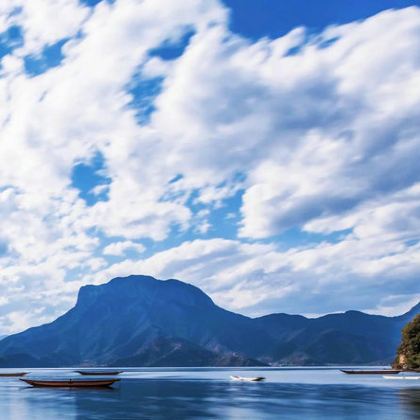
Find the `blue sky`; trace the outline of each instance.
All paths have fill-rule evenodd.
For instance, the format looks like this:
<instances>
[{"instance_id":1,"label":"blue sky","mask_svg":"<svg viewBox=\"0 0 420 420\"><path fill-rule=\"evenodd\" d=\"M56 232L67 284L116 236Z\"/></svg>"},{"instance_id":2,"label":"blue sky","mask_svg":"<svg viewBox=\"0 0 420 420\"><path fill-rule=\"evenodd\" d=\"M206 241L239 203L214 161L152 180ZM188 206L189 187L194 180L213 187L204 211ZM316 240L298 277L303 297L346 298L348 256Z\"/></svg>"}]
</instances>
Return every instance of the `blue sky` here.
<instances>
[{"instance_id":1,"label":"blue sky","mask_svg":"<svg viewBox=\"0 0 420 420\"><path fill-rule=\"evenodd\" d=\"M354 309L387 314L402 313L420 299L420 178L417 167L419 157L420 2L406 0L366 1L187 0L181 4L167 0L86 1L60 0L56 2L11 0L0 7L0 124L0 286L0 335L51 320L73 305L79 286L133 273L185 280L202 288L221 306L252 316L273 312L316 314Z\"/></svg>"},{"instance_id":2,"label":"blue sky","mask_svg":"<svg viewBox=\"0 0 420 420\"><path fill-rule=\"evenodd\" d=\"M224 3L232 10L230 25L231 30L247 37L257 39L266 36L274 39L287 33L297 27L304 26L314 32L320 32L326 27L333 24L343 24L358 20L365 19L387 9L397 8L403 8L411 6L418 6L420 2L415 0L372 0L368 1L348 0L337 1L333 0L320 0L316 1L304 0L286 1L264 0L257 1L253 0L224 0Z\"/></svg>"}]
</instances>

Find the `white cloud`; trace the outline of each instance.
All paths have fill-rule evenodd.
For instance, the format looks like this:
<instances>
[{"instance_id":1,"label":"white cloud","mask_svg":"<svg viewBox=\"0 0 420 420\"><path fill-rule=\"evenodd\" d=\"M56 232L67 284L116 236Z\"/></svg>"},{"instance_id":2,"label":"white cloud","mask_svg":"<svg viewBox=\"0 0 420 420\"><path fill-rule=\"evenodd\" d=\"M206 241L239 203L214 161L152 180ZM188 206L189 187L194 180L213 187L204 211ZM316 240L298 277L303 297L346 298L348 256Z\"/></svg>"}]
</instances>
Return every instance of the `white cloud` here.
<instances>
[{"instance_id":1,"label":"white cloud","mask_svg":"<svg viewBox=\"0 0 420 420\"><path fill-rule=\"evenodd\" d=\"M20 8L21 12L16 14L13 21L24 28L25 45L19 53L24 54L34 54L39 53L42 48L48 45L51 45L65 38L74 36L79 30L83 22L88 16L89 12L87 7L81 7L79 0L54 0L52 3L44 0L32 0L28 2L23 0L19 0L13 3L15 8Z\"/></svg>"},{"instance_id":2,"label":"white cloud","mask_svg":"<svg viewBox=\"0 0 420 420\"><path fill-rule=\"evenodd\" d=\"M305 44L305 31L301 28L275 40L249 41L228 31L227 11L217 1L191 0L180 2L161 0L102 2L91 10L75 0L61 0L54 3L10 1L0 5L0 26L21 25L25 35L24 45L1 59L0 97L0 241L7 244L7 254L0 257L0 283L9 301L4 308L18 314L23 296L37 308L41 308L40 297L54 297L55 308L41 316L48 318L72 304L75 291L82 283L104 281L110 276L140 272L189 280L213 294L218 302L249 313L295 307L318 313L316 302L331 296L330 310L357 305L374 310L371 291L378 292L385 308L386 292L400 297L415 292L414 280L420 272L418 257L419 224L419 148L420 12L417 8L384 12L365 21L332 27ZM241 213L240 240L191 241L137 262L128 261L111 266L100 254L102 235L114 242L103 249L103 255L123 255L129 247L144 251L136 241L145 238L163 242L173 231L224 235L209 223L211 213L240 191L244 191ZM98 152L104 157L105 173L111 184L94 188L93 193L107 192L108 199L88 207L71 184L71 170L77 163L88 162ZM127 87L133 78L163 76L162 93L156 98L150 122L138 124ZM309 243L303 248L278 251L285 245L246 243L245 239L259 240L279 235L291 228L325 235L347 230L335 243ZM24 74L23 54L36 54L62 38L70 38L63 48L64 62L35 77ZM196 31L182 57L169 62L148 56L148 51L167 40L176 40L191 27ZM22 12L10 18L11 9L21 5ZM359 289L367 292L369 299L354 295ZM324 40L339 38L326 48ZM9 315L8 325L17 325Z\"/></svg>"},{"instance_id":3,"label":"white cloud","mask_svg":"<svg viewBox=\"0 0 420 420\"><path fill-rule=\"evenodd\" d=\"M38 1L30 4L14 2L4 13L8 14L17 5L23 9L12 21L5 19L5 24L21 24L25 35L25 45L2 59L3 68L0 90L2 132L0 142L0 192L2 196L0 228L9 253L1 259L2 268L0 281L10 299L9 311L20 300L22 306L36 307L39 297L48 294L65 307L71 303L69 297L81 284L81 277L87 283L89 274L101 269L108 262L94 256L99 243L98 226L110 235L133 237L149 236L157 240L165 238L173 221L184 225L190 216L190 211L178 203L160 201L165 189L161 177L151 173L147 177L134 171L138 156L130 154L150 146L136 123L133 112L126 107L130 99L124 90L129 80L144 60L149 49L172 37L177 37L188 26L204 27L216 19L224 19L224 11L211 2L191 1L179 5L166 1L160 3L129 1L99 4L92 13L75 1L63 1L53 5ZM70 185L71 168L77 163L88 160L99 150L104 154L112 182L109 203L89 209ZM61 65L31 79L23 73L23 55L36 53L64 37L74 37L64 47L65 58ZM23 290L25 294L25 302L20 298ZM56 316L56 311L50 311L49 316Z\"/></svg>"},{"instance_id":4,"label":"white cloud","mask_svg":"<svg viewBox=\"0 0 420 420\"><path fill-rule=\"evenodd\" d=\"M110 255L119 256L123 256L127 251L132 250L138 253L141 253L145 251L145 247L142 244L136 243L129 241L122 241L120 242L115 242L108 245L103 249L103 254Z\"/></svg>"}]
</instances>

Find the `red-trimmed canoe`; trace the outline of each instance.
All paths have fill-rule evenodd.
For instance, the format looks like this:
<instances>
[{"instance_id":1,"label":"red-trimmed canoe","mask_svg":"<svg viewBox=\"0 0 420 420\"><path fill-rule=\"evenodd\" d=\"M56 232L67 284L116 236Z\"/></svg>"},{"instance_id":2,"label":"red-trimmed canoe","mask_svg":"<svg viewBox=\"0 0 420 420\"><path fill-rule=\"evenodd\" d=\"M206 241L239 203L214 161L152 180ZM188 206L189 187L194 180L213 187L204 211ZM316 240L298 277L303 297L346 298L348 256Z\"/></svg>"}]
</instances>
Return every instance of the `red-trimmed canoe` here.
<instances>
[{"instance_id":1,"label":"red-trimmed canoe","mask_svg":"<svg viewBox=\"0 0 420 420\"><path fill-rule=\"evenodd\" d=\"M20 380L25 382L30 385L36 387L76 387L80 388L93 387L109 387L120 379L100 379L90 380L86 379L82 380L66 379L25 379L21 378Z\"/></svg>"}]
</instances>

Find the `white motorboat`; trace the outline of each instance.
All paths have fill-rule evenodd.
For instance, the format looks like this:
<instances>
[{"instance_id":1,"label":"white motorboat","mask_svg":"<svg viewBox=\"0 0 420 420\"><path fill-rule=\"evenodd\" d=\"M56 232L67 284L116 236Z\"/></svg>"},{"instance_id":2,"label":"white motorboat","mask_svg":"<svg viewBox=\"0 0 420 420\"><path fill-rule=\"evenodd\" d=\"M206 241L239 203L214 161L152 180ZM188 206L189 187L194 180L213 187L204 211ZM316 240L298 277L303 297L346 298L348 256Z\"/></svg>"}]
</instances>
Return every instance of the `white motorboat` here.
<instances>
[{"instance_id":1,"label":"white motorboat","mask_svg":"<svg viewBox=\"0 0 420 420\"><path fill-rule=\"evenodd\" d=\"M232 381L250 382L257 382L264 381L265 379L265 377L243 377L236 375L231 375L230 377Z\"/></svg>"}]
</instances>

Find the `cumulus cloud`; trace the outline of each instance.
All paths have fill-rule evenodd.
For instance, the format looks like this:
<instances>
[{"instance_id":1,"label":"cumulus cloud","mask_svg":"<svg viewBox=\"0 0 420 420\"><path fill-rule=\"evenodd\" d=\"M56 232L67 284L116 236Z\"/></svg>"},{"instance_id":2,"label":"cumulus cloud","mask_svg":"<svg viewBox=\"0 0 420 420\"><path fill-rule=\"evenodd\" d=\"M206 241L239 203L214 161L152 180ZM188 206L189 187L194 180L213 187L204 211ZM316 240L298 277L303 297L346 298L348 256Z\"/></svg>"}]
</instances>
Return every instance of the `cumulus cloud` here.
<instances>
[{"instance_id":1,"label":"cumulus cloud","mask_svg":"<svg viewBox=\"0 0 420 420\"><path fill-rule=\"evenodd\" d=\"M15 12L12 18L15 24L22 26L24 30L25 44L20 53L33 54L39 53L44 47L55 43L65 38L74 36L80 29L80 27L88 15L88 8L82 8L77 0L59 0L52 2L46 2L42 0L36 0L28 2L16 0L13 4Z\"/></svg>"},{"instance_id":2,"label":"cumulus cloud","mask_svg":"<svg viewBox=\"0 0 420 420\"><path fill-rule=\"evenodd\" d=\"M7 246L8 255L2 258L1 283L10 300L4 311L14 310L14 304L24 293L27 305L37 308L41 297L48 295L67 305L84 276L101 269L108 262L94 255L100 241L98 236L101 228L106 234L132 237L150 237L156 240L165 239L172 223L186 224L191 212L179 203L161 200L165 187L164 175L160 177L158 166L155 170L135 171L143 166L136 161L150 146L150 141L137 124L132 110L127 106L130 100L125 87L146 58L148 50L173 37L177 38L191 25L204 28L214 20L224 20L225 11L211 2L193 1L179 5L166 1L160 3L129 1L99 4L92 10L75 1L63 1L53 5L43 2L12 2L2 8L4 25L20 26L24 36L24 45L2 58L2 76L0 80L1 120L2 128L0 151L1 236ZM90 160L100 150L105 158L111 181L108 204L89 208L71 185L71 171L76 164ZM62 51L64 57L61 64L35 77L25 73L24 61L27 54L42 54L42 49L64 38L66 42Z\"/></svg>"},{"instance_id":3,"label":"cumulus cloud","mask_svg":"<svg viewBox=\"0 0 420 420\"><path fill-rule=\"evenodd\" d=\"M418 255L420 203L418 161L419 157L420 9L389 10L366 20L329 28L311 37L301 27L278 39L252 41L229 32L228 11L218 1L194 0L179 2L160 0L101 2L92 9L75 0L25 2L17 0L0 4L0 25L4 30L12 26L21 27L24 42L0 58L0 240L7 252L0 254L0 283L6 297L0 309L0 319L5 330L17 329L16 316L29 301L34 311L25 315L25 325L53 317L73 303L75 290L86 282L103 282L110 276L139 272L189 280L211 293L220 304L248 313L288 310L311 313L355 307L368 309L389 308L389 295L395 308L416 291L415 280L420 273ZM99 153L104 159L103 175L110 181L91 190L100 195L106 187L106 198L88 205L72 182L73 167L88 162ZM134 81L160 79L161 83L147 119L139 120L130 87ZM41 57L46 47L62 42L60 62L37 75L25 73L26 57ZM238 238L226 240L211 217L239 193L242 197L239 210L226 208L226 220L239 221ZM181 56L169 60L150 55L153 48L179 42L186 33L193 34ZM149 239L149 256L158 242L163 250L149 257L112 264L108 256L124 256L129 251L143 253L142 239ZM292 229L322 238L290 249L282 234ZM191 240L198 234L212 237L205 241Z\"/></svg>"},{"instance_id":4,"label":"cumulus cloud","mask_svg":"<svg viewBox=\"0 0 420 420\"><path fill-rule=\"evenodd\" d=\"M138 253L142 253L145 249L145 248L142 244L136 243L129 241L122 241L120 242L115 242L108 245L103 249L103 253L107 255L122 256L128 251L130 250L134 251Z\"/></svg>"}]
</instances>

